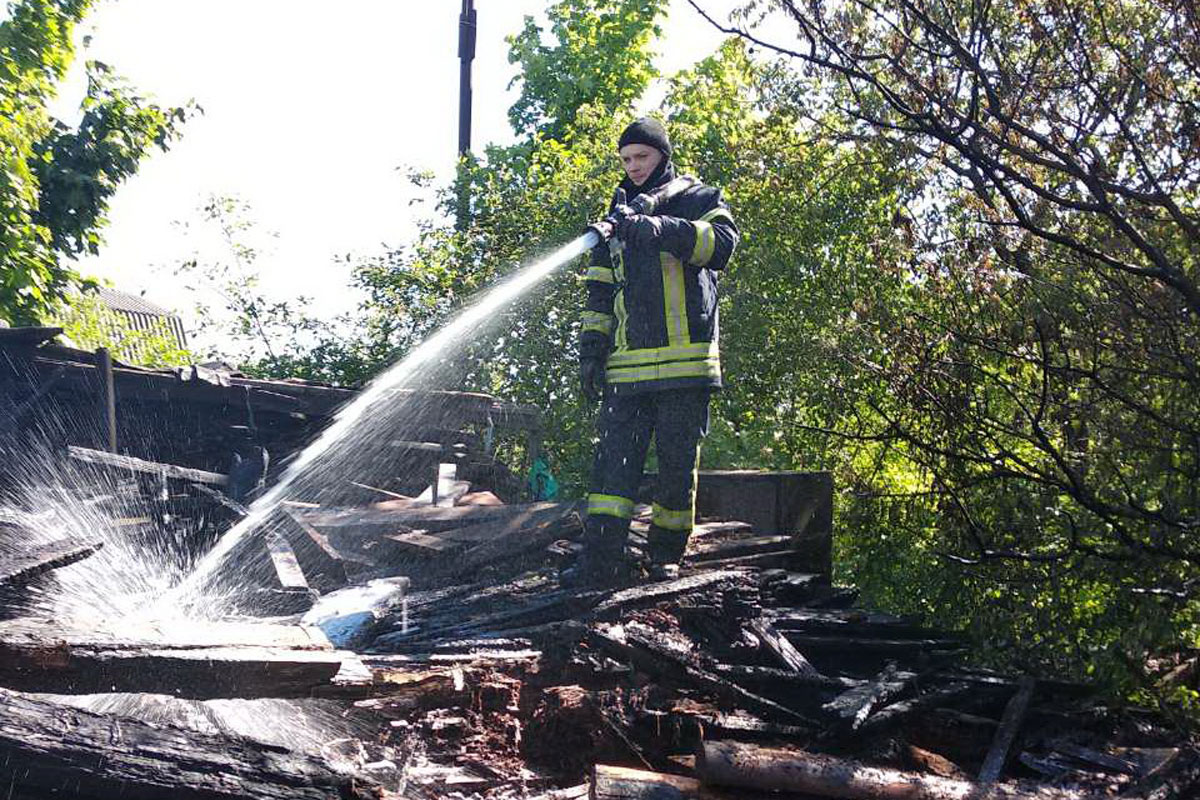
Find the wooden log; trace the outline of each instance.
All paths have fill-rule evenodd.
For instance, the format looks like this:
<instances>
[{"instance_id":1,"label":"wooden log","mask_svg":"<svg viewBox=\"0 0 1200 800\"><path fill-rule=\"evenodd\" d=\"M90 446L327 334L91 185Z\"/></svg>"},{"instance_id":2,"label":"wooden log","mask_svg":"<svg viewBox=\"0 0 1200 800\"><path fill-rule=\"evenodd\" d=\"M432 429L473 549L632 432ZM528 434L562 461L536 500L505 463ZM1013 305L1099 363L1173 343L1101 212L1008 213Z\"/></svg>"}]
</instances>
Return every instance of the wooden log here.
<instances>
[{"instance_id":1,"label":"wooden log","mask_svg":"<svg viewBox=\"0 0 1200 800\"><path fill-rule=\"evenodd\" d=\"M705 784L766 791L797 793L855 800L866 798L885 798L889 800L970 800L986 797L990 800L1080 800L1085 796L1078 792L1048 787L1029 790L1002 784L993 785L987 789L971 782L869 766L853 761L822 754L759 747L732 742L704 742L697 756L697 773Z\"/></svg>"},{"instance_id":2,"label":"wooden log","mask_svg":"<svg viewBox=\"0 0 1200 800\"><path fill-rule=\"evenodd\" d=\"M136 472L155 475L202 484L223 485L228 484L228 476L207 471L148 461L134 457L94 450L72 445L67 447L69 456L79 461Z\"/></svg>"},{"instance_id":3,"label":"wooden log","mask_svg":"<svg viewBox=\"0 0 1200 800\"><path fill-rule=\"evenodd\" d=\"M22 552L0 556L0 586L23 583L42 573L74 563L90 556L103 546L103 542L81 543L66 540L59 540L32 546Z\"/></svg>"},{"instance_id":4,"label":"wooden log","mask_svg":"<svg viewBox=\"0 0 1200 800\"><path fill-rule=\"evenodd\" d=\"M695 778L610 765L596 764L592 775L589 796L593 800L732 800L736 798L754 798L762 796L758 794L732 793L717 788L704 786Z\"/></svg>"},{"instance_id":5,"label":"wooden log","mask_svg":"<svg viewBox=\"0 0 1200 800\"><path fill-rule=\"evenodd\" d=\"M0 689L0 761L6 795L17 797L45 797L68 792L80 800L98 800L119 797L131 800L149 800L165 797L181 800L350 800L378 797L378 788L370 780L337 771L321 760L274 745L259 745L249 739L220 736L95 713Z\"/></svg>"},{"instance_id":6,"label":"wooden log","mask_svg":"<svg viewBox=\"0 0 1200 800\"><path fill-rule=\"evenodd\" d=\"M1000 725L979 774L979 782L986 786L998 780L1008 760L1012 746L1023 722L1036 686L1036 681L1029 676L1021 680L1018 690L1006 706Z\"/></svg>"}]
</instances>

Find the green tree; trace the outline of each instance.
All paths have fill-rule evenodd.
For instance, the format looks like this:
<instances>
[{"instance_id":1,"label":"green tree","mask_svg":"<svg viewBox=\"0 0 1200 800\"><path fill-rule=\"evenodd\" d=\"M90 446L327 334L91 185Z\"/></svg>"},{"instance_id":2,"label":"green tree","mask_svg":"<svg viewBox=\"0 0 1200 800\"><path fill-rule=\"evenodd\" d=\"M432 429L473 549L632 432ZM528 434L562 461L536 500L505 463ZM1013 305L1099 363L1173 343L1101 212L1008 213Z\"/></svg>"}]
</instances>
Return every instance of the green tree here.
<instances>
[{"instance_id":1,"label":"green tree","mask_svg":"<svg viewBox=\"0 0 1200 800\"><path fill-rule=\"evenodd\" d=\"M1193 356L1200 342L1196 252L1200 239L1200 139L1196 135L1198 21L1190 4L1096 0L1084 4L858 3L844 7L782 0L768 4L792 19L805 46L795 50L774 47L755 31L742 32L801 69L781 98L828 122L828 136L886 151L909 173L919 177L903 227L913 239L912 256L901 265L913 287L904 316L873 305L860 317L864 334L880 344L876 358L850 349L838 353L882 389L858 394L860 412L835 432L874 454L859 474L861 491L878 499L853 508L862 530L849 557L861 582L895 606L935 612L1003 652L1058 671L1101 674L1128 688L1153 678L1144 667L1155 650L1196 646L1200 553L1195 543L1200 467L1196 422L1200 383Z\"/></svg>"},{"instance_id":2,"label":"green tree","mask_svg":"<svg viewBox=\"0 0 1200 800\"><path fill-rule=\"evenodd\" d=\"M136 171L137 164L155 147L165 148L187 114L181 109L163 109L136 95L101 63L88 64L88 88L82 123L74 131L50 118L45 107L73 59L73 29L93 4L85 0L22 0L9 6L9 17L0 24L0 294L0 317L18 325L35 322L49 314L68 289L82 280L70 263L71 257L98 249L108 203L118 184Z\"/></svg>"},{"instance_id":3,"label":"green tree","mask_svg":"<svg viewBox=\"0 0 1200 800\"><path fill-rule=\"evenodd\" d=\"M544 31L528 16L523 31L509 38L509 63L519 64L520 97L508 113L515 132L531 138L536 134L561 141L574 122L577 111L588 105L614 112L626 111L641 96L650 80L658 74L652 63L652 43L662 33L657 20L666 12L667 0L574 0L552 4L546 11L551 24L549 44L544 41Z\"/></svg>"}]
</instances>

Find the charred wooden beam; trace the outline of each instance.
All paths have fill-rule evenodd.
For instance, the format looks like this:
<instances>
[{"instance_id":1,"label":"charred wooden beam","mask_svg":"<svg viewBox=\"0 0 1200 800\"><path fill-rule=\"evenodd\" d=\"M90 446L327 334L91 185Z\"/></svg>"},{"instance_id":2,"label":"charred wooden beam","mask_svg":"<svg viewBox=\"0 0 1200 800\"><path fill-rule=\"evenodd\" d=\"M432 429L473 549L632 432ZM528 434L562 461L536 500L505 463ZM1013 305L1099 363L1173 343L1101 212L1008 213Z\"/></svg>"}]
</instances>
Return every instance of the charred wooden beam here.
<instances>
[{"instance_id":1,"label":"charred wooden beam","mask_svg":"<svg viewBox=\"0 0 1200 800\"><path fill-rule=\"evenodd\" d=\"M979 782L984 785L988 785L998 780L1008 760L1012 746L1023 722L1036 687L1036 682L1033 678L1027 677L1021 680L1018 690L1006 706L999 728L979 774Z\"/></svg>"},{"instance_id":2,"label":"charred wooden beam","mask_svg":"<svg viewBox=\"0 0 1200 800\"><path fill-rule=\"evenodd\" d=\"M798 712L774 701L753 693L692 663L679 654L658 646L656 642L628 628L624 630L624 640L613 633L590 627L587 639L596 646L604 649L617 658L629 661L639 669L651 675L668 678L685 685L689 684L714 693L748 709L775 718L819 728L820 724Z\"/></svg>"},{"instance_id":3,"label":"charred wooden beam","mask_svg":"<svg viewBox=\"0 0 1200 800\"><path fill-rule=\"evenodd\" d=\"M839 676L829 676L818 673L803 673L788 669L731 664L714 664L713 671L721 676L747 686L758 686L771 685L776 687L783 686L850 689L864 685L867 681Z\"/></svg>"},{"instance_id":4,"label":"charred wooden beam","mask_svg":"<svg viewBox=\"0 0 1200 800\"><path fill-rule=\"evenodd\" d=\"M297 627L259 624L199 624L132 627L126 631L79 631L54 633L54 624L44 620L19 619L0 622L0 685L19 690L65 694L120 692L150 692L193 698L303 697L332 678L342 666L343 655L333 650L324 635Z\"/></svg>"},{"instance_id":5,"label":"charred wooden beam","mask_svg":"<svg viewBox=\"0 0 1200 800\"><path fill-rule=\"evenodd\" d=\"M867 718L875 706L900 693L917 677L915 673L899 671L894 662L890 662L876 678L868 683L848 690L823 706L823 709L836 718L841 725L852 730L858 729Z\"/></svg>"},{"instance_id":6,"label":"charred wooden beam","mask_svg":"<svg viewBox=\"0 0 1200 800\"><path fill-rule=\"evenodd\" d=\"M394 527L404 525L429 532L437 532L472 524L515 525L514 530L529 524L560 518L578 509L576 504L547 503L524 505L488 506L459 506L447 508L424 506L395 509L325 509L296 512L308 524L321 529L346 528Z\"/></svg>"},{"instance_id":7,"label":"charred wooden beam","mask_svg":"<svg viewBox=\"0 0 1200 800\"><path fill-rule=\"evenodd\" d=\"M707 544L701 544L690 550L687 556L687 561L699 563L735 557L790 550L791 536L758 536L733 539Z\"/></svg>"},{"instance_id":8,"label":"charred wooden beam","mask_svg":"<svg viewBox=\"0 0 1200 800\"><path fill-rule=\"evenodd\" d=\"M71 458L83 462L136 472L161 476L201 484L224 485L228 484L228 476L222 474L168 464L163 464L120 454L110 453L72 445L68 447L68 453Z\"/></svg>"},{"instance_id":9,"label":"charred wooden beam","mask_svg":"<svg viewBox=\"0 0 1200 800\"><path fill-rule=\"evenodd\" d=\"M13 409L8 418L0 422L0 433L4 433L16 427L22 417L29 412L50 392L65 373L66 368L61 366L52 372L43 380L31 396L22 401L20 405Z\"/></svg>"},{"instance_id":10,"label":"charred wooden beam","mask_svg":"<svg viewBox=\"0 0 1200 800\"><path fill-rule=\"evenodd\" d=\"M0 555L0 585L11 585L25 582L39 574L74 563L90 556L103 546L103 542L81 543L65 540L59 540L42 544L34 545L19 553L4 555Z\"/></svg>"},{"instance_id":11,"label":"charred wooden beam","mask_svg":"<svg viewBox=\"0 0 1200 800\"><path fill-rule=\"evenodd\" d=\"M62 793L67 786L72 797L84 800L119 797L137 800L167 797L180 800L352 800L378 797L378 789L370 780L335 770L322 760L273 745L259 745L246 738L230 738L99 714L0 689L0 763L9 766L3 770L6 793L16 797L39 797Z\"/></svg>"},{"instance_id":12,"label":"charred wooden beam","mask_svg":"<svg viewBox=\"0 0 1200 800\"><path fill-rule=\"evenodd\" d=\"M337 652L280 650L266 647L220 647L193 649L146 648L111 650L72 647L50 640L38 642L0 643L0 684L22 691L62 694L87 694L111 692L147 692L199 699L282 697L307 697L317 687L328 683L339 671L343 660Z\"/></svg>"},{"instance_id":13,"label":"charred wooden beam","mask_svg":"<svg viewBox=\"0 0 1200 800\"><path fill-rule=\"evenodd\" d=\"M968 683L955 682L932 692L910 699L885 706L865 720L861 727L862 731L876 733L884 731L898 724L913 714L945 704L951 703L974 690Z\"/></svg>"},{"instance_id":14,"label":"charred wooden beam","mask_svg":"<svg viewBox=\"0 0 1200 800\"><path fill-rule=\"evenodd\" d=\"M593 615L597 618L602 618L620 610L630 609L665 600L684 594L704 589L720 583L734 581L745 577L744 573L731 570L712 570L667 581L638 586L615 592L595 608Z\"/></svg>"},{"instance_id":15,"label":"charred wooden beam","mask_svg":"<svg viewBox=\"0 0 1200 800\"><path fill-rule=\"evenodd\" d=\"M795 672L816 678L824 677L789 640L775 629L767 619L759 618L752 621L748 626L760 640L764 649L783 666Z\"/></svg>"}]
</instances>

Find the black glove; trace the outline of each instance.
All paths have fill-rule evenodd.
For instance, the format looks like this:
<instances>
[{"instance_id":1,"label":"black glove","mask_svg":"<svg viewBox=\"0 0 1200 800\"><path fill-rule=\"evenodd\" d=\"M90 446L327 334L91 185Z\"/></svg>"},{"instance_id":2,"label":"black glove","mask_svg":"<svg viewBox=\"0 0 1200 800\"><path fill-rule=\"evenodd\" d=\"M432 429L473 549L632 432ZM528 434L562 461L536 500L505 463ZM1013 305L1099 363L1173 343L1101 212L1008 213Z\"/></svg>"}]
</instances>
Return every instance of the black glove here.
<instances>
[{"instance_id":1,"label":"black glove","mask_svg":"<svg viewBox=\"0 0 1200 800\"><path fill-rule=\"evenodd\" d=\"M592 402L600 402L606 382L604 360L597 358L585 358L580 360L580 376L582 395Z\"/></svg>"},{"instance_id":2,"label":"black glove","mask_svg":"<svg viewBox=\"0 0 1200 800\"><path fill-rule=\"evenodd\" d=\"M662 234L662 221L660 217L637 214L620 217L617 223L615 235L629 246L636 248L648 246L658 241Z\"/></svg>"}]
</instances>

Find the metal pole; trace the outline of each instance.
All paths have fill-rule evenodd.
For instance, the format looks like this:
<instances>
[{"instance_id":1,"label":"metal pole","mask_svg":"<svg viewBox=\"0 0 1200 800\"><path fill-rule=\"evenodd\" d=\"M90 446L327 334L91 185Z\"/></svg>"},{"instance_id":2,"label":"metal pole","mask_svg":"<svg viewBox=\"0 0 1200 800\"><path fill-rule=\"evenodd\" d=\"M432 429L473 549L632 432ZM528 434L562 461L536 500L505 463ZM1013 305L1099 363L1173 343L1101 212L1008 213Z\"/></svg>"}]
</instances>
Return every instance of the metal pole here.
<instances>
[{"instance_id":1,"label":"metal pole","mask_svg":"<svg viewBox=\"0 0 1200 800\"><path fill-rule=\"evenodd\" d=\"M100 375L102 389L101 408L106 429L106 439L107 451L117 453L116 406L115 388L112 358L110 352L105 348L98 348L95 353L98 371Z\"/></svg>"},{"instance_id":2,"label":"metal pole","mask_svg":"<svg viewBox=\"0 0 1200 800\"><path fill-rule=\"evenodd\" d=\"M460 157L467 155L470 151L472 101L471 70L472 62L475 56L477 21L474 0L462 0L462 10L460 14L458 55L460 59L460 91L458 152Z\"/></svg>"}]
</instances>

